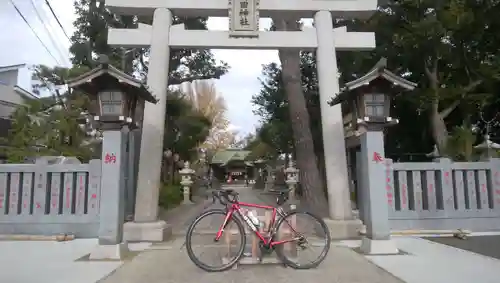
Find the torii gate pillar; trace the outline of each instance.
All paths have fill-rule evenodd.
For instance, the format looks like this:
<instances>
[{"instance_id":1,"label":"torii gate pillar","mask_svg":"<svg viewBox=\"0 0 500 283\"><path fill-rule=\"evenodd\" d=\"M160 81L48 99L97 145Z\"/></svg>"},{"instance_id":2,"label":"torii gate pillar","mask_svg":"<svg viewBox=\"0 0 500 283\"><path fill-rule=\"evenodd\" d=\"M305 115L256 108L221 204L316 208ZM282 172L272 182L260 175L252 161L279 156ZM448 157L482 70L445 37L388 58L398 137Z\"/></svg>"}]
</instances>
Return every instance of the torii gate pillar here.
<instances>
[{"instance_id":1,"label":"torii gate pillar","mask_svg":"<svg viewBox=\"0 0 500 283\"><path fill-rule=\"evenodd\" d=\"M150 63L147 83L155 96L159 98L159 103L146 105L143 124L134 222L126 223L124 229L126 241L163 241L171 232L166 223L158 220L158 202L166 101L170 48L258 49L296 48L302 50L317 50L317 57L322 124L329 203L330 220L326 221L331 225L332 238L345 238L356 235L361 223L352 219L342 118L340 106L329 107L328 100L339 91L336 51L347 50L369 50L375 48L375 35L370 32L349 32L344 28L333 29L332 16L356 18L366 16L374 12L377 7L377 0L323 1L309 0L293 1L271 0L242 0L238 1L218 0L191 0L173 1L151 0L106 0L106 5L114 12L137 15L149 15L154 14L152 27L140 24L138 29L109 29L108 40L109 45L129 47L146 47L151 45ZM262 17L278 17L289 12L298 17L310 17L314 15L315 27L293 32L287 31L258 31L259 12ZM229 31L184 30L183 25L172 26L172 11L179 16L230 16L231 27ZM244 20L240 19L242 6L243 1L248 9Z\"/></svg>"},{"instance_id":2,"label":"torii gate pillar","mask_svg":"<svg viewBox=\"0 0 500 283\"><path fill-rule=\"evenodd\" d=\"M158 220L158 204L162 157L163 149L163 139L165 126L166 106L168 83L170 54L169 37L169 30L172 24L172 14L170 10L165 8L159 8L154 11L151 42L151 47L147 84L152 92L158 99L158 104L149 103L145 104L142 132L142 138L140 150L139 173L137 181L134 221L125 223L124 228L124 241L145 241L158 242L168 238L172 233L171 226L162 220Z\"/></svg>"},{"instance_id":3,"label":"torii gate pillar","mask_svg":"<svg viewBox=\"0 0 500 283\"><path fill-rule=\"evenodd\" d=\"M339 93L338 73L336 53L333 34L333 20L330 12L326 11L320 11L315 14L314 21L317 33L318 42L318 46L316 54L317 58L317 69L320 98L320 103L325 161L325 166L327 181L330 217L334 220L343 220L352 218L352 212L350 204L350 199L348 187L348 176L346 162L338 162L341 160L347 160L345 146L341 107L338 105L333 107L329 106L328 102L333 94Z\"/></svg>"}]
</instances>

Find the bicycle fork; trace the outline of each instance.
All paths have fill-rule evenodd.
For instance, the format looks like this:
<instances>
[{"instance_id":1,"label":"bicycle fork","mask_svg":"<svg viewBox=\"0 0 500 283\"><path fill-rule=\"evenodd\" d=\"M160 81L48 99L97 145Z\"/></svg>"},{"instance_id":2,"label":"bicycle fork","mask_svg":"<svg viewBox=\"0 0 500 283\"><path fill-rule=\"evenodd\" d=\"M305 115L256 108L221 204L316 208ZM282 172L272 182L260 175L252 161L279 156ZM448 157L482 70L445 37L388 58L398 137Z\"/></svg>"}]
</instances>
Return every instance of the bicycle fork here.
<instances>
[{"instance_id":1,"label":"bicycle fork","mask_svg":"<svg viewBox=\"0 0 500 283\"><path fill-rule=\"evenodd\" d=\"M231 209L226 215L226 216L223 223L220 227L218 231L217 232L215 239L214 237L214 242L218 242L222 236L223 233L227 225L233 214L233 212Z\"/></svg>"}]
</instances>

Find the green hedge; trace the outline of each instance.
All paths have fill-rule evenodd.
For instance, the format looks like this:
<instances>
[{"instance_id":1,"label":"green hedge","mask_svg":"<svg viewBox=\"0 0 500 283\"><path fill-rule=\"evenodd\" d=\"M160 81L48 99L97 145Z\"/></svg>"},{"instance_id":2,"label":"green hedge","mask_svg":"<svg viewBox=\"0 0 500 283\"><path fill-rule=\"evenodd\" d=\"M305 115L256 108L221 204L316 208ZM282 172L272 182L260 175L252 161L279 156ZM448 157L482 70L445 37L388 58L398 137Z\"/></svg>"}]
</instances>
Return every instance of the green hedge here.
<instances>
[{"instance_id":1,"label":"green hedge","mask_svg":"<svg viewBox=\"0 0 500 283\"><path fill-rule=\"evenodd\" d=\"M165 209L169 209L174 207L181 203L183 197L182 192L182 186L179 184L173 184L175 185L168 184L164 184L162 183L159 194L159 205Z\"/></svg>"}]
</instances>

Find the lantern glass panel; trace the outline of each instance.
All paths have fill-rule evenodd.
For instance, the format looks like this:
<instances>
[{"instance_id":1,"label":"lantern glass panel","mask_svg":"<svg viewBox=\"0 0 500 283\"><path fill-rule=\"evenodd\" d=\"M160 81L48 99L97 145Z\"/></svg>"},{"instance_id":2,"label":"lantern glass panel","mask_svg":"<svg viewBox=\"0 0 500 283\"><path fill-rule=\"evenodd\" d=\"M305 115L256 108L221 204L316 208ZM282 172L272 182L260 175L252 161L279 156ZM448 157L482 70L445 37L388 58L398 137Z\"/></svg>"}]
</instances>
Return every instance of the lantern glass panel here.
<instances>
[{"instance_id":1,"label":"lantern glass panel","mask_svg":"<svg viewBox=\"0 0 500 283\"><path fill-rule=\"evenodd\" d=\"M379 117L385 116L385 95L383 94L365 94L365 112L366 116L370 116Z\"/></svg>"},{"instance_id":2,"label":"lantern glass panel","mask_svg":"<svg viewBox=\"0 0 500 283\"><path fill-rule=\"evenodd\" d=\"M105 91L100 93L99 98L100 96L102 115L123 115L123 102L124 96L123 98L123 93L119 91Z\"/></svg>"}]
</instances>

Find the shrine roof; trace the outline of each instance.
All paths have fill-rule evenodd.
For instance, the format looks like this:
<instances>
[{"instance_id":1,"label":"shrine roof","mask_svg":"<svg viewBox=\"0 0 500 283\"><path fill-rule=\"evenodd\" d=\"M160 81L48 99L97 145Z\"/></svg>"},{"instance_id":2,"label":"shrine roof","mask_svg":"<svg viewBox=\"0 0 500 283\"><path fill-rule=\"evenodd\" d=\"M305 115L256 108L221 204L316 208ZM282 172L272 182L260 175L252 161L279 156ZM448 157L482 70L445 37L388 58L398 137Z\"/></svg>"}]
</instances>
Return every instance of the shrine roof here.
<instances>
[{"instance_id":1,"label":"shrine roof","mask_svg":"<svg viewBox=\"0 0 500 283\"><path fill-rule=\"evenodd\" d=\"M233 161L245 161L245 160L250 153L250 151L239 149L227 149L225 150L221 150L217 152L216 153L212 158L211 163L213 164L226 165L228 162Z\"/></svg>"},{"instance_id":2,"label":"shrine roof","mask_svg":"<svg viewBox=\"0 0 500 283\"><path fill-rule=\"evenodd\" d=\"M395 74L387 69L387 59L382 57L376 64L368 73L361 77L355 80L349 82L344 86L344 91L351 91L364 85L366 85L378 78L383 78L388 81L392 83L408 90L412 90L418 85Z\"/></svg>"},{"instance_id":3,"label":"shrine roof","mask_svg":"<svg viewBox=\"0 0 500 283\"><path fill-rule=\"evenodd\" d=\"M66 82L69 88L79 88L87 92L86 84L91 84L94 79L101 77L105 77L115 79L116 83L121 86L126 86L131 87L135 89L135 94L147 101L152 103L156 103L157 99L151 93L146 85L145 85L139 80L127 74L115 67L109 64L107 57L101 60L101 64L97 67L75 78L71 79Z\"/></svg>"},{"instance_id":4,"label":"shrine roof","mask_svg":"<svg viewBox=\"0 0 500 283\"><path fill-rule=\"evenodd\" d=\"M388 70L387 69L387 58L381 58L370 71L361 77L349 82L345 84L344 88L342 88L340 93L336 97L332 98L329 104L332 105L337 104L343 101L348 97L350 92L363 86L369 85L369 84L378 79L382 79L392 83L392 84L411 91L417 87L417 84L410 81Z\"/></svg>"}]
</instances>

